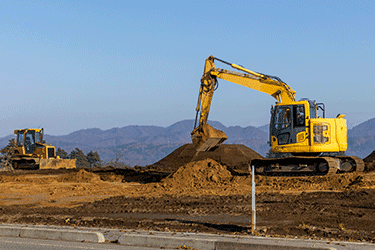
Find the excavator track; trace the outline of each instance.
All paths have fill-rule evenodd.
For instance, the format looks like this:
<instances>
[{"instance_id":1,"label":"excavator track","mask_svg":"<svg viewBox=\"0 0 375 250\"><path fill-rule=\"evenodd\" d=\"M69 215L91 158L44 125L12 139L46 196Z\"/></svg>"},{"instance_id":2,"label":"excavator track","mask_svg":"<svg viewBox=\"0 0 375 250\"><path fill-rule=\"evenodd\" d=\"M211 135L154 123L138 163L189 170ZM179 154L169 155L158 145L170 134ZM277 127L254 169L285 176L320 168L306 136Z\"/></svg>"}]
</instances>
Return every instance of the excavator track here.
<instances>
[{"instance_id":1,"label":"excavator track","mask_svg":"<svg viewBox=\"0 0 375 250\"><path fill-rule=\"evenodd\" d=\"M254 159L251 163L255 168L256 173L265 175L280 174L284 175L299 174L306 174L327 175L346 172L364 172L364 162L360 158L352 156L324 157L306 157L296 156L292 157L273 159Z\"/></svg>"},{"instance_id":2,"label":"excavator track","mask_svg":"<svg viewBox=\"0 0 375 250\"><path fill-rule=\"evenodd\" d=\"M343 172L354 172L352 171L359 172L364 172L365 168L365 164L363 160L361 158L354 156L339 156L336 158L339 158L341 163L340 164L340 171Z\"/></svg>"}]
</instances>

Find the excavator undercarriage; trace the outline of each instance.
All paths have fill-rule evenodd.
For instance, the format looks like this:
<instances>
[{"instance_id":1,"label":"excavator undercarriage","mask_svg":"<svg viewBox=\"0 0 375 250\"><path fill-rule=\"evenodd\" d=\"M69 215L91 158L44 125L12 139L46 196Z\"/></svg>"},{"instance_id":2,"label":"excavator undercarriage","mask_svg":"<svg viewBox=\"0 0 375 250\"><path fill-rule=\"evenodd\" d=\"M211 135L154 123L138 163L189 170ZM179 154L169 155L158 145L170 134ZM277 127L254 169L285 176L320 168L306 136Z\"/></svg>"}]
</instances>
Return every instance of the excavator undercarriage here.
<instances>
[{"instance_id":1,"label":"excavator undercarriage","mask_svg":"<svg viewBox=\"0 0 375 250\"><path fill-rule=\"evenodd\" d=\"M364 172L364 164L363 160L358 157L352 156L321 157L307 156L292 156L294 157L289 157L274 159L254 159L251 163L255 168L257 174L267 175L290 174L313 174L320 175L341 173L348 172Z\"/></svg>"}]
</instances>

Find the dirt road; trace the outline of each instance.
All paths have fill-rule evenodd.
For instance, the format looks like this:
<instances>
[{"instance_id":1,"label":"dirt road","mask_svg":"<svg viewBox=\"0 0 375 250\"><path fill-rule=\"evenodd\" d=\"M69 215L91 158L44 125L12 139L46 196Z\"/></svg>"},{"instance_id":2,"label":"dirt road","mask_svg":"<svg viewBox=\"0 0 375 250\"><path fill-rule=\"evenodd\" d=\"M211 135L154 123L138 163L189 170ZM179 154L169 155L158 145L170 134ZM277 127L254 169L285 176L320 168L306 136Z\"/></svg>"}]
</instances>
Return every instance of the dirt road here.
<instances>
[{"instance_id":1,"label":"dirt road","mask_svg":"<svg viewBox=\"0 0 375 250\"><path fill-rule=\"evenodd\" d=\"M83 226L130 229L148 229L166 231L206 232L224 234L251 234L251 176L245 173L238 173L210 159L186 163L175 172L155 172L148 168L128 169L116 169L111 167L87 170L57 170L0 172L0 223L16 223ZM333 240L331 239L375 242L375 172L361 173L340 174L331 176L283 177L274 177L256 176L258 235L309 238Z\"/></svg>"}]
</instances>

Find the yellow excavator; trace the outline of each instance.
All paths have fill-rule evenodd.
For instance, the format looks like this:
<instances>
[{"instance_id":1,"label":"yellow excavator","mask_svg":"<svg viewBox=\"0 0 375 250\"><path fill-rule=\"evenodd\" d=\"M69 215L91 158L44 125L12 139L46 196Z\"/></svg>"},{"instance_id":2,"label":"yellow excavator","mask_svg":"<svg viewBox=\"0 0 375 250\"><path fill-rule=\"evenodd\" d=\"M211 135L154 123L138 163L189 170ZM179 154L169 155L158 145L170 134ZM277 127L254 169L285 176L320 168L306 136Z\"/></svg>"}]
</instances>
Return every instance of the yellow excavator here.
<instances>
[{"instance_id":1,"label":"yellow excavator","mask_svg":"<svg viewBox=\"0 0 375 250\"><path fill-rule=\"evenodd\" d=\"M347 128L345 116L340 114L335 118L325 118L325 105L308 99L295 100L295 91L278 77L263 74L252 71L238 65L211 56L206 59L203 76L202 76L196 112L195 127L191 134L192 141L198 152L214 150L227 139L225 133L210 126L207 122L214 91L217 87L218 78L231 82L268 94L276 99L276 104L271 109L271 117L269 131L269 144L274 158L256 159L251 162L255 167L257 173L266 174L289 173L307 173L322 174L342 172L364 171L364 162L358 157L344 155L347 148ZM230 66L238 71L215 68L215 60ZM322 113L323 117L318 117L318 111Z\"/></svg>"},{"instance_id":2,"label":"yellow excavator","mask_svg":"<svg viewBox=\"0 0 375 250\"><path fill-rule=\"evenodd\" d=\"M71 168L76 168L76 159L60 159L59 156L56 156L56 151L54 146L48 145L43 140L44 133L44 129L20 129L13 132L17 135L16 142L16 148L14 153L10 160L12 165L13 169L48 169Z\"/></svg>"}]
</instances>

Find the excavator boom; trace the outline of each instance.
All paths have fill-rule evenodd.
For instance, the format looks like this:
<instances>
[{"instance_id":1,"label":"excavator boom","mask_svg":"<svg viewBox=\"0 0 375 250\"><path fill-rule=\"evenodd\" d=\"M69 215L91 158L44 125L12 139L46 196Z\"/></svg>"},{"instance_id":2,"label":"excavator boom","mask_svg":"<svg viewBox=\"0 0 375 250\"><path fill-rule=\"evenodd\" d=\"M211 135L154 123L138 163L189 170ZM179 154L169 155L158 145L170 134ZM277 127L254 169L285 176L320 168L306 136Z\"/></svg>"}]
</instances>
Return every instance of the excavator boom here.
<instances>
[{"instance_id":1,"label":"excavator boom","mask_svg":"<svg viewBox=\"0 0 375 250\"><path fill-rule=\"evenodd\" d=\"M217 78L223 79L234 83L266 93L274 97L278 102L291 103L295 101L294 97L296 93L293 89L277 77L270 76L252 71L238 65L210 56L206 60L203 75L201 79L201 83L196 110L196 117L194 129L191 133L193 144L196 145L197 151L208 151L216 148L227 139L227 137L224 132L215 129L207 124L207 121L211 105L213 94L217 87ZM219 61L243 72L236 72L223 69L219 69L215 67L215 60ZM200 112L198 127L197 125L198 116Z\"/></svg>"},{"instance_id":2,"label":"excavator boom","mask_svg":"<svg viewBox=\"0 0 375 250\"><path fill-rule=\"evenodd\" d=\"M206 60L216 60L231 66L233 68L243 72L238 72L236 72L218 68L209 72L213 75L219 78L262 92L270 95L276 99L280 103L290 103L295 102L295 96L296 92L288 85L281 80L280 78L259 73L249 70L241 66L231 63L225 61L211 56ZM242 73L244 72L248 74Z\"/></svg>"}]
</instances>

